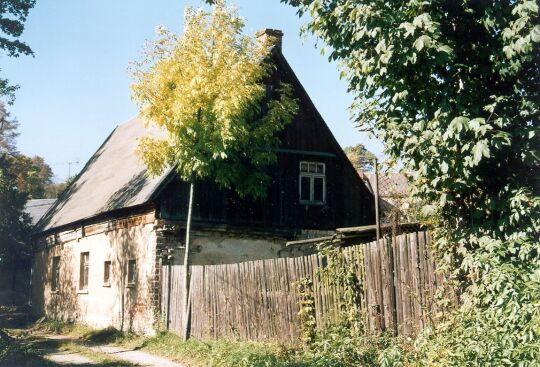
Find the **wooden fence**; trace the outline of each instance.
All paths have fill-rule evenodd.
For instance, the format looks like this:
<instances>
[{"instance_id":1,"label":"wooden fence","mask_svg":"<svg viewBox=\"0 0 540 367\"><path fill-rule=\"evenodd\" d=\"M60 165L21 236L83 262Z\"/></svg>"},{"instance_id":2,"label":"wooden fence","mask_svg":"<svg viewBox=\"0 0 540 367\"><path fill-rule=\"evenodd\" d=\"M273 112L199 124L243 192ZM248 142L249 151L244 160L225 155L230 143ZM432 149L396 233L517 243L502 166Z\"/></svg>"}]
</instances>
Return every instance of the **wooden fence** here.
<instances>
[{"instance_id":1,"label":"wooden fence","mask_svg":"<svg viewBox=\"0 0 540 367\"><path fill-rule=\"evenodd\" d=\"M340 289L319 276L318 270L327 262L321 254L306 256L263 260L221 265L191 266L191 282L190 335L199 338L238 337L250 340L267 340L294 341L299 337L299 321L298 317L300 296L297 285L302 279L309 278L313 281L313 295L317 327L322 329L335 322L338 314ZM435 272L435 263L429 248L430 238L427 232L415 232L380 241L357 245L342 249L347 263L361 283L363 291L359 303L371 331L389 330L404 335L409 335L424 327L428 323L435 306L433 302L437 286L445 280ZM162 297L162 311L168 322L169 330L182 334L183 329L182 292L183 266L163 266Z\"/></svg>"}]
</instances>

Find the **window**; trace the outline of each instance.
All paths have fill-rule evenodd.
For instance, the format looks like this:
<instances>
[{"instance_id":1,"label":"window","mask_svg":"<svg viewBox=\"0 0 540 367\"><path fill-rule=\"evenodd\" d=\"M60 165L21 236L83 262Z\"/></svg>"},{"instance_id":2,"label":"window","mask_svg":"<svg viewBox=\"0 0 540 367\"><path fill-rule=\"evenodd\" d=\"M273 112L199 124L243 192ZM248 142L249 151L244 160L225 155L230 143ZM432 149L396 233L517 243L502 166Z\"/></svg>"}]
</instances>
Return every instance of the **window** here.
<instances>
[{"instance_id":1,"label":"window","mask_svg":"<svg viewBox=\"0 0 540 367\"><path fill-rule=\"evenodd\" d=\"M134 286L136 282L136 270L137 272L136 265L136 260L130 260L128 261L127 278L127 285L130 286Z\"/></svg>"},{"instance_id":2,"label":"window","mask_svg":"<svg viewBox=\"0 0 540 367\"><path fill-rule=\"evenodd\" d=\"M300 164L300 179L299 186L300 202L303 204L320 205L325 203L326 199L325 165L324 163L316 162L308 162L302 161Z\"/></svg>"},{"instance_id":3,"label":"window","mask_svg":"<svg viewBox=\"0 0 540 367\"><path fill-rule=\"evenodd\" d=\"M52 273L51 290L56 293L59 289L60 275L60 256L56 256L52 258Z\"/></svg>"},{"instance_id":4,"label":"window","mask_svg":"<svg viewBox=\"0 0 540 367\"><path fill-rule=\"evenodd\" d=\"M80 256L80 269L79 286L79 290L87 290L88 286L89 274L89 252L83 252Z\"/></svg>"},{"instance_id":5,"label":"window","mask_svg":"<svg viewBox=\"0 0 540 367\"><path fill-rule=\"evenodd\" d=\"M110 286L111 268L111 261L105 261L104 264L103 282L103 286Z\"/></svg>"}]
</instances>

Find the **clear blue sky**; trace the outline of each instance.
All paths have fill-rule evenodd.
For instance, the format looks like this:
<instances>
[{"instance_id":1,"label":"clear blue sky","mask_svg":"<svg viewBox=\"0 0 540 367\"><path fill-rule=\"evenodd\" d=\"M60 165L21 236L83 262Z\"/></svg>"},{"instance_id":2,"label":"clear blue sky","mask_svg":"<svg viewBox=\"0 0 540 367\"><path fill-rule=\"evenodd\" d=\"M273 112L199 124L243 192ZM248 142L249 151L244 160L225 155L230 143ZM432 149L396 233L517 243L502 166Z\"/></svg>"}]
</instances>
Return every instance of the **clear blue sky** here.
<instances>
[{"instance_id":1,"label":"clear blue sky","mask_svg":"<svg viewBox=\"0 0 540 367\"><path fill-rule=\"evenodd\" d=\"M135 116L137 112L130 98L130 79L126 71L129 61L138 59L145 40L153 38L156 26L163 25L177 32L181 31L185 5L201 5L196 1L162 0L39 0L29 16L22 39L32 47L36 58L26 57L13 59L1 56L2 76L21 86L15 104L8 108L21 125L18 143L20 151L25 154L43 156L53 169L57 180L64 180L68 174L67 162L79 160L80 164L72 165L72 174L79 171L115 126ZM358 131L350 121L347 109L353 99L346 92L346 83L339 80L335 64L331 64L315 49L313 40L302 39L298 32L303 21L298 19L293 8L282 4L277 0L236 0L240 13L247 21L246 32L252 34L263 28L276 28L284 31L283 52L342 147L362 142L379 156L382 150L381 144Z\"/></svg>"}]
</instances>

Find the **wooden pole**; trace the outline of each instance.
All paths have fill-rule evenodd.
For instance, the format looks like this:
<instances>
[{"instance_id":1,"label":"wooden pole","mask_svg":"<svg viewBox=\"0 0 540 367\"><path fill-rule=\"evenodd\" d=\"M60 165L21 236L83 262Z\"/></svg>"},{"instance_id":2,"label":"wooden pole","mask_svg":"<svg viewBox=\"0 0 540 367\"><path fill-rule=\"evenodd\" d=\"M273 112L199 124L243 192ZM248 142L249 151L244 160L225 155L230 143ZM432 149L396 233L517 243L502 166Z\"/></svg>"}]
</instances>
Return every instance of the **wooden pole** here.
<instances>
[{"instance_id":1,"label":"wooden pole","mask_svg":"<svg viewBox=\"0 0 540 367\"><path fill-rule=\"evenodd\" d=\"M190 278L189 277L189 259L190 237L190 232L192 213L193 201L194 185L192 181L190 184L189 202L188 213L186 228L185 246L184 261L184 300L183 304L184 310L183 340L186 341L189 337L189 320L190 314L189 299L190 301L189 292L190 292L189 287Z\"/></svg>"},{"instance_id":2,"label":"wooden pole","mask_svg":"<svg viewBox=\"0 0 540 367\"><path fill-rule=\"evenodd\" d=\"M380 224L379 203L379 190L378 177L379 173L378 166L378 162L377 158L374 159L375 185L374 192L375 200L376 232L376 237L377 243L379 243L380 237Z\"/></svg>"}]
</instances>

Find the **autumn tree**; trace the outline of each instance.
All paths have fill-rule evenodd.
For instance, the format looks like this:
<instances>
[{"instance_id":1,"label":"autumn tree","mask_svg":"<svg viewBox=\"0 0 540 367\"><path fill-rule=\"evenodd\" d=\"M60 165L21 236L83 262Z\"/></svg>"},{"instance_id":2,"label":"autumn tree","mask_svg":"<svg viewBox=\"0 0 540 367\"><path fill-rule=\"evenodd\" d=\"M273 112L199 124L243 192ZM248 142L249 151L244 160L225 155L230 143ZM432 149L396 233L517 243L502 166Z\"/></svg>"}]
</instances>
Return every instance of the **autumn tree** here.
<instances>
[{"instance_id":1,"label":"autumn tree","mask_svg":"<svg viewBox=\"0 0 540 367\"><path fill-rule=\"evenodd\" d=\"M349 159L353 165L355 169L359 170L359 169L365 172L369 172L373 171L374 163L377 157L362 144L360 143L353 146L348 146L343 149Z\"/></svg>"},{"instance_id":2,"label":"autumn tree","mask_svg":"<svg viewBox=\"0 0 540 367\"><path fill-rule=\"evenodd\" d=\"M253 38L242 34L244 23L235 10L226 7L224 1L217 1L212 10L186 8L183 34L177 35L160 27L157 39L147 48L144 60L133 65L133 98L147 124L156 126L165 133L165 138L147 137L141 139L138 153L148 168L150 174L160 174L168 167L174 167L181 179L191 183L190 198L186 234L185 265L188 265L190 221L194 182L208 178L221 187L233 189L241 196L264 197L269 178L263 169L276 161L275 149L279 144L276 133L292 120L297 110L297 105L289 85L280 84L272 98L266 94L265 82L274 68L271 63L271 43L259 43Z\"/></svg>"},{"instance_id":3,"label":"autumn tree","mask_svg":"<svg viewBox=\"0 0 540 367\"><path fill-rule=\"evenodd\" d=\"M440 266L453 274L462 295L462 305L452 319L417 340L417 355L409 361L404 354L394 353L383 365L492 366L536 366L540 356L540 164L539 94L540 90L540 34L538 1L416 1L282 0L297 8L299 15L309 15L304 29L324 41L330 48L329 58L338 62L355 100L351 108L358 126L375 134L384 142L386 154L402 163L406 171L412 173L413 193L426 204L425 212L438 220L435 235Z\"/></svg>"},{"instance_id":4,"label":"autumn tree","mask_svg":"<svg viewBox=\"0 0 540 367\"><path fill-rule=\"evenodd\" d=\"M53 173L52 170L42 157L38 156L29 157L21 154L17 154L11 157L13 161L12 163L16 172L15 181L19 190L28 194L29 199L38 199L46 197L46 190L48 186L52 184Z\"/></svg>"}]
</instances>

